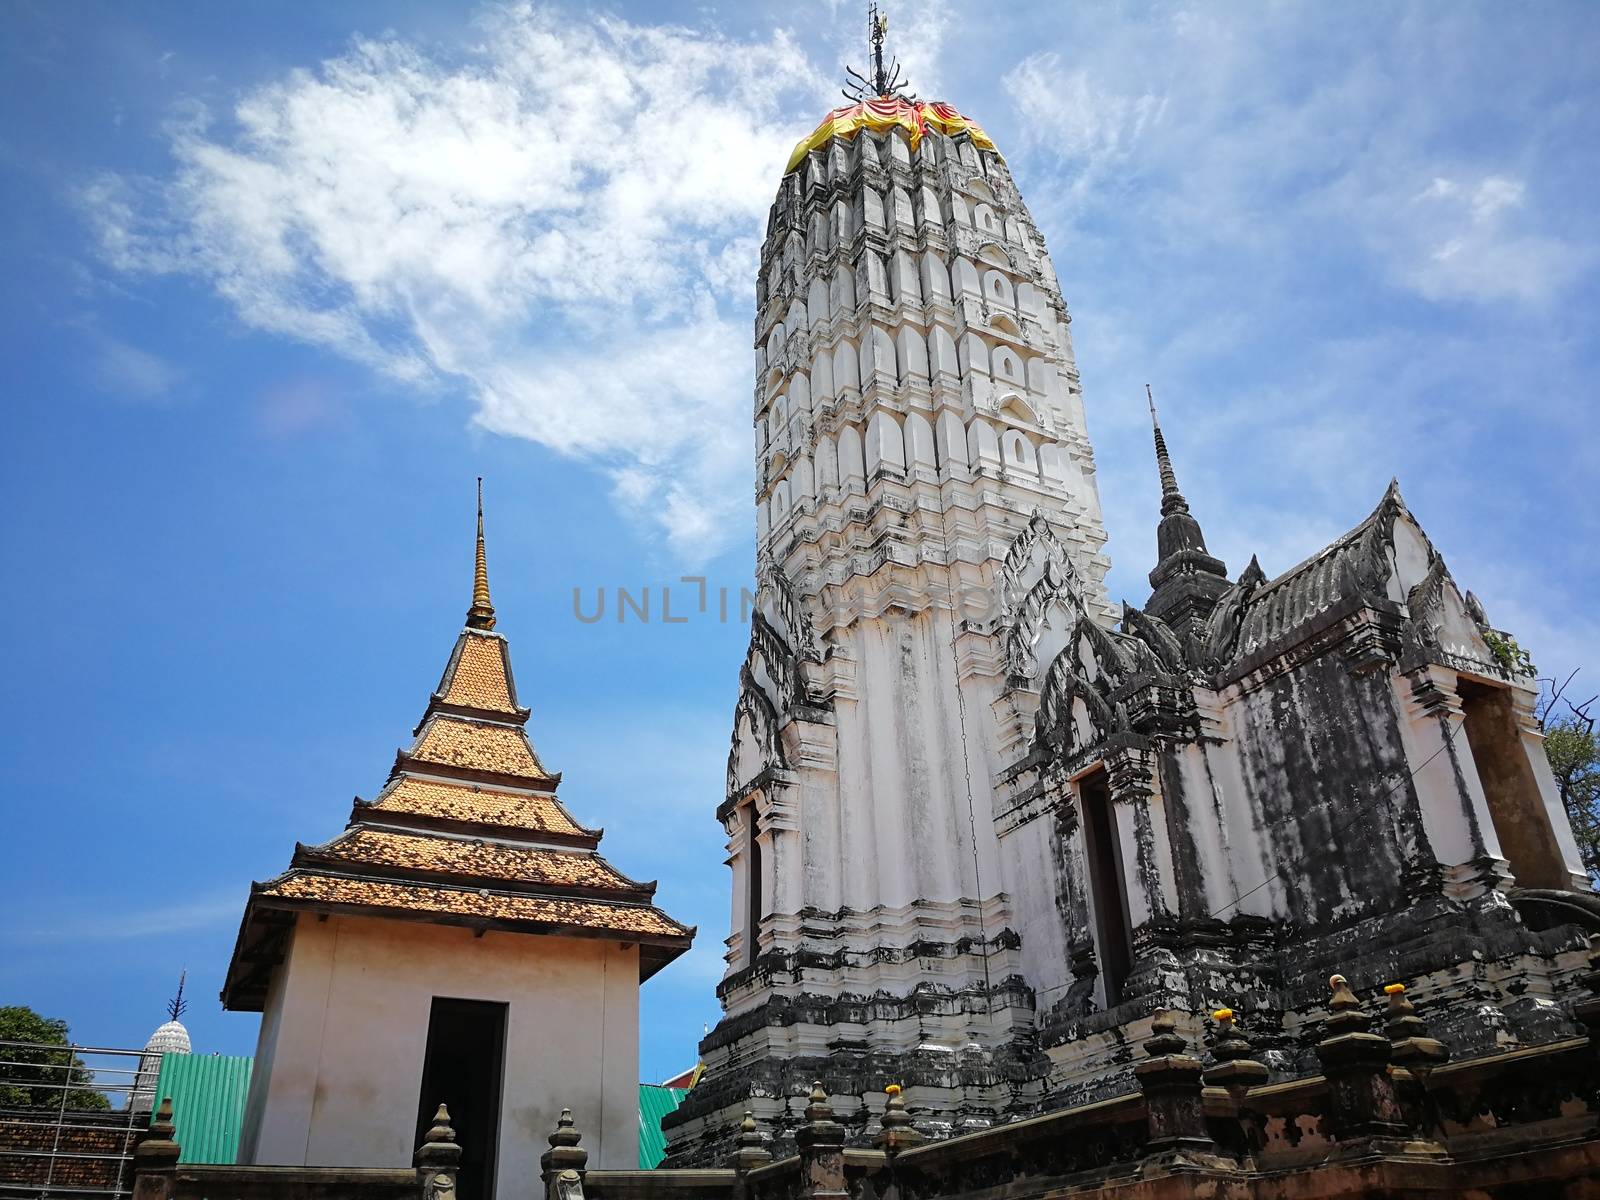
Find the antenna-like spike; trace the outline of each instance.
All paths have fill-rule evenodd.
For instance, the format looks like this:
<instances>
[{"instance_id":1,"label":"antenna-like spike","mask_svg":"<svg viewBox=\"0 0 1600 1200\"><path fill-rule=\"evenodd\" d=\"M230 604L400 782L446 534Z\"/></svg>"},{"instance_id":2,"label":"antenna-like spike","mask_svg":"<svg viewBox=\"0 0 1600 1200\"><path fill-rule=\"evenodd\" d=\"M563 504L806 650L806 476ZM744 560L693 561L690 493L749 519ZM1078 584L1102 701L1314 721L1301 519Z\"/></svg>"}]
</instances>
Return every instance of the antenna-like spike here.
<instances>
[{"instance_id":1,"label":"antenna-like spike","mask_svg":"<svg viewBox=\"0 0 1600 1200\"><path fill-rule=\"evenodd\" d=\"M482 476L477 478L477 522L476 551L472 606L468 609L467 627L489 630L494 628L496 621L491 601L487 576L482 491Z\"/></svg>"},{"instance_id":2,"label":"antenna-like spike","mask_svg":"<svg viewBox=\"0 0 1600 1200\"><path fill-rule=\"evenodd\" d=\"M877 3L871 3L868 12L868 39L871 64L870 74L858 72L847 66L846 70L854 82L843 91L845 95L860 102L895 97L908 100L913 98L902 94L903 79L897 60L886 66L884 52L884 45L889 24L887 14L880 14Z\"/></svg>"},{"instance_id":3,"label":"antenna-like spike","mask_svg":"<svg viewBox=\"0 0 1600 1200\"><path fill-rule=\"evenodd\" d=\"M183 995L186 978L186 968L180 972L180 982L175 997L167 1003L167 1009L170 1020L177 1021L186 1009L188 1003L184 1000Z\"/></svg>"}]
</instances>

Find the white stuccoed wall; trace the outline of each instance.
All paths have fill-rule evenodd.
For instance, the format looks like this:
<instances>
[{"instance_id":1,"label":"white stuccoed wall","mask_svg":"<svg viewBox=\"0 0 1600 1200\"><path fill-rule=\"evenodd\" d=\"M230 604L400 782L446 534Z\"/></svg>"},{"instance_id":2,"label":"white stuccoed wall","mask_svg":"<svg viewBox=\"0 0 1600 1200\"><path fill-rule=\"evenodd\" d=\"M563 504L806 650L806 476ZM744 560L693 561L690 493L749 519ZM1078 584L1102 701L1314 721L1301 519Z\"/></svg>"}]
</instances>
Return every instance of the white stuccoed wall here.
<instances>
[{"instance_id":1,"label":"white stuccoed wall","mask_svg":"<svg viewBox=\"0 0 1600 1200\"><path fill-rule=\"evenodd\" d=\"M571 1107L592 1167L632 1167L637 1164L638 950L614 942L489 931L480 938L467 929L364 918L301 916L266 1002L239 1161L268 1165L410 1166L415 1148L415 1124L431 1002L435 996L508 1004L496 1192L502 1196L522 1196L538 1177L540 1159L562 1107Z\"/></svg>"}]
</instances>

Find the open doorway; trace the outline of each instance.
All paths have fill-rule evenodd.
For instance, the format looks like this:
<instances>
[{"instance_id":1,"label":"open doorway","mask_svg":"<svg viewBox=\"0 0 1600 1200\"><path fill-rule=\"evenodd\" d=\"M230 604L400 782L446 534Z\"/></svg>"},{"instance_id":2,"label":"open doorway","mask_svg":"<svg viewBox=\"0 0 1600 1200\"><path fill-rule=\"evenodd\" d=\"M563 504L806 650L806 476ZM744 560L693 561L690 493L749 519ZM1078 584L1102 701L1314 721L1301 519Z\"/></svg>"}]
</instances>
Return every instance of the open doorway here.
<instances>
[{"instance_id":1,"label":"open doorway","mask_svg":"<svg viewBox=\"0 0 1600 1200\"><path fill-rule=\"evenodd\" d=\"M1126 888L1119 834L1106 772L1100 768L1078 782L1079 801L1082 808L1099 965L1104 986L1105 1006L1109 1008L1120 1002L1123 987L1131 970L1132 950Z\"/></svg>"},{"instance_id":2,"label":"open doorway","mask_svg":"<svg viewBox=\"0 0 1600 1200\"><path fill-rule=\"evenodd\" d=\"M447 1104L463 1152L457 1187L460 1200L489 1200L493 1199L507 1005L500 1003L434 997L432 1002L418 1107L416 1144L420 1145L439 1103Z\"/></svg>"},{"instance_id":3,"label":"open doorway","mask_svg":"<svg viewBox=\"0 0 1600 1200\"><path fill-rule=\"evenodd\" d=\"M1570 887L1570 879L1524 745L1510 689L1463 679L1458 680L1466 739L1478 774L1500 846L1517 884L1521 887L1563 889Z\"/></svg>"}]
</instances>

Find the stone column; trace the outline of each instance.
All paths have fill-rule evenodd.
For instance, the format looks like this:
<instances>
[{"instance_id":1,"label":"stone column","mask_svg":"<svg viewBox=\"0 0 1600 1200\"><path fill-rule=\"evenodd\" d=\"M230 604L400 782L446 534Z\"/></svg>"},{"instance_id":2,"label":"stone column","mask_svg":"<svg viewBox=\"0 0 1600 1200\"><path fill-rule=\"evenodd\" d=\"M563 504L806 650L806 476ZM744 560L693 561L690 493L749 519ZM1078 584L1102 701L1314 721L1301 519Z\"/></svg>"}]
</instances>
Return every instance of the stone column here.
<instances>
[{"instance_id":1,"label":"stone column","mask_svg":"<svg viewBox=\"0 0 1600 1200\"><path fill-rule=\"evenodd\" d=\"M806 1122L796 1132L795 1138L800 1160L800 1182L798 1196L801 1200L848 1200L845 1177L843 1151L846 1133L836 1119L820 1080L813 1084L805 1112Z\"/></svg>"},{"instance_id":2,"label":"stone column","mask_svg":"<svg viewBox=\"0 0 1600 1200\"><path fill-rule=\"evenodd\" d=\"M1123 744L1108 750L1104 760L1112 803L1112 816L1117 822L1130 925L1131 969L1123 990L1123 1001L1133 996L1153 997L1154 1003L1183 1003L1183 998L1162 987L1162 975L1177 970L1178 963L1169 943L1175 916L1168 894L1175 880L1165 813L1154 769L1155 751Z\"/></svg>"},{"instance_id":3,"label":"stone column","mask_svg":"<svg viewBox=\"0 0 1600 1200\"><path fill-rule=\"evenodd\" d=\"M1329 1096L1336 1136L1341 1143L1376 1136L1402 1137L1408 1129L1388 1071L1392 1048L1387 1038L1371 1032L1371 1018L1351 990L1344 976L1336 974L1328 980L1332 991L1325 1035L1315 1048L1329 1085Z\"/></svg>"},{"instance_id":4,"label":"stone column","mask_svg":"<svg viewBox=\"0 0 1600 1200\"><path fill-rule=\"evenodd\" d=\"M1078 797L1072 784L1059 782L1055 804L1056 835L1064 863L1062 869L1065 891L1067 925L1065 935L1069 980L1067 993L1068 1007L1075 1012L1092 994L1100 970L1088 897L1088 861Z\"/></svg>"},{"instance_id":5,"label":"stone column","mask_svg":"<svg viewBox=\"0 0 1600 1200\"><path fill-rule=\"evenodd\" d=\"M1135 929L1170 915L1164 886L1171 878L1171 865L1163 845L1157 845L1153 815L1158 796L1153 769L1153 751L1120 745L1107 751L1104 761L1114 814L1126 804L1132 819L1130 829L1119 820L1119 840L1122 844L1124 877L1130 889L1129 900L1130 920Z\"/></svg>"},{"instance_id":6,"label":"stone column","mask_svg":"<svg viewBox=\"0 0 1600 1200\"><path fill-rule=\"evenodd\" d=\"M1203 1111L1203 1066L1199 1059L1187 1054L1185 1041L1176 1031L1176 1019L1171 1011L1161 1011L1154 1019L1152 1037L1143 1044L1149 1056L1135 1065L1134 1074L1146 1102L1148 1129L1147 1154L1190 1153L1215 1154L1215 1146L1207 1131Z\"/></svg>"},{"instance_id":7,"label":"stone column","mask_svg":"<svg viewBox=\"0 0 1600 1200\"><path fill-rule=\"evenodd\" d=\"M1415 795L1428 845L1441 865L1446 893L1466 898L1488 891L1506 891L1511 885L1510 869L1502 854L1466 736L1462 706L1453 670L1428 664L1396 680L1400 703L1400 731L1408 768L1413 773L1409 786ZM1397 806L1407 785L1395 781L1391 798Z\"/></svg>"}]
</instances>

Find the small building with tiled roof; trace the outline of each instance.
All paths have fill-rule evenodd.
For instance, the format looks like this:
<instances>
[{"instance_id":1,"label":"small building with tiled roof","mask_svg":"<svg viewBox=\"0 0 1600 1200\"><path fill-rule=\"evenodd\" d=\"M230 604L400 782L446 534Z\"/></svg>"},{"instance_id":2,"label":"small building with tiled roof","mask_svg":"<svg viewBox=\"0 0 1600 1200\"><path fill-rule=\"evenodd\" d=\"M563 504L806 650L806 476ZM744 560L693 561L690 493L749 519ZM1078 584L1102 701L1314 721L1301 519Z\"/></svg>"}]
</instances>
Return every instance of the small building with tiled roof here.
<instances>
[{"instance_id":1,"label":"small building with tiled roof","mask_svg":"<svg viewBox=\"0 0 1600 1200\"><path fill-rule=\"evenodd\" d=\"M243 1163L359 1167L404 1166L439 1102L447 1103L464 1146L463 1200L488 1200L499 1181L507 1193L539 1172L539 1157L563 1106L572 1108L597 1166L631 1166L637 1151L638 985L688 948L694 933L654 905L655 884L633 881L599 855L600 831L582 826L555 795L561 776L545 769L526 732L530 711L518 703L506 639L498 632L488 589L480 498L474 599L438 687L378 796L355 801L346 831L322 845L297 844L286 872L252 886L222 996L226 1009L262 1012L261 1033L240 1151Z\"/></svg>"}]
</instances>

